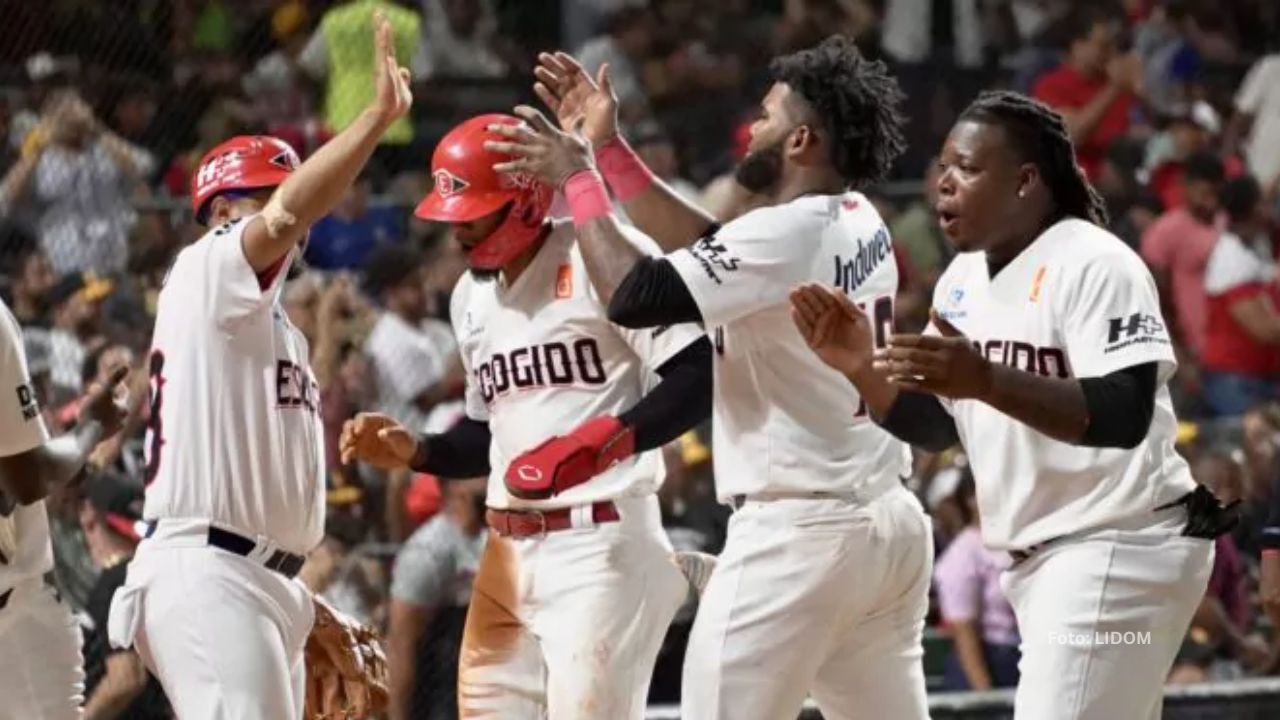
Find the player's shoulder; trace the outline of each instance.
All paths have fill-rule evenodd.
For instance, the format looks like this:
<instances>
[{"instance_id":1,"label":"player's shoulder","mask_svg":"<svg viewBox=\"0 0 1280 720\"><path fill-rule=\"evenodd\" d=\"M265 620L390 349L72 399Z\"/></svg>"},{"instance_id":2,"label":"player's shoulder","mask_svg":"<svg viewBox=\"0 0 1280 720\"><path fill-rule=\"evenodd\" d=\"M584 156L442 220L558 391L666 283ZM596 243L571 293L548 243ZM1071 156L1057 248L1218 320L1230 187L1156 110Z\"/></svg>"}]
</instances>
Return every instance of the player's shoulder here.
<instances>
[{"instance_id":1,"label":"player's shoulder","mask_svg":"<svg viewBox=\"0 0 1280 720\"><path fill-rule=\"evenodd\" d=\"M1110 266L1120 270L1146 269L1146 265L1137 252L1109 230L1093 223L1077 218L1066 218L1056 223L1046 231L1039 245L1063 272L1090 272L1099 267Z\"/></svg>"},{"instance_id":2,"label":"player's shoulder","mask_svg":"<svg viewBox=\"0 0 1280 720\"><path fill-rule=\"evenodd\" d=\"M835 219L840 196L822 195L805 195L788 202L756 208L723 225L717 234L720 239L749 238L769 238L792 235L809 229L827 225Z\"/></svg>"}]
</instances>

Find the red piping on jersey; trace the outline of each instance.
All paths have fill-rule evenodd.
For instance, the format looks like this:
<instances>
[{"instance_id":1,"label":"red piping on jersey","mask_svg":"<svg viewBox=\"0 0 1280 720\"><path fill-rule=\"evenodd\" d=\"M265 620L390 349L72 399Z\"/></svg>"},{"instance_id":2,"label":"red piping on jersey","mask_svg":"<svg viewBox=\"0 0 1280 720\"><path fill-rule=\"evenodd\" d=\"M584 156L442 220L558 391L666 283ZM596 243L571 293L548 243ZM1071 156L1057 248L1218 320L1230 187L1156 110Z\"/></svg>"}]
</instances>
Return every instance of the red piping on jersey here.
<instances>
[{"instance_id":1,"label":"red piping on jersey","mask_svg":"<svg viewBox=\"0 0 1280 720\"><path fill-rule=\"evenodd\" d=\"M257 273L257 278L260 286L260 290L265 291L274 281L283 267L289 256L287 252L261 272Z\"/></svg>"}]
</instances>

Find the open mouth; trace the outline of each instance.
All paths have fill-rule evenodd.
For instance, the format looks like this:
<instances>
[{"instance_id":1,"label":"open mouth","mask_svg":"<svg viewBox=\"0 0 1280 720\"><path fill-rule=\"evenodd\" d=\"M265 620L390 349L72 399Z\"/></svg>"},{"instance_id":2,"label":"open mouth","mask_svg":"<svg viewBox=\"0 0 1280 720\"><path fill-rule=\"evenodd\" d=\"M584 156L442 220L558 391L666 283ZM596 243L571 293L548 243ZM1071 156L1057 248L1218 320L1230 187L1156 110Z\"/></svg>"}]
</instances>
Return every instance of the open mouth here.
<instances>
[{"instance_id":1,"label":"open mouth","mask_svg":"<svg viewBox=\"0 0 1280 720\"><path fill-rule=\"evenodd\" d=\"M940 228L946 233L952 232L955 228L959 220L959 216L954 212L946 209L938 208L937 213Z\"/></svg>"}]
</instances>

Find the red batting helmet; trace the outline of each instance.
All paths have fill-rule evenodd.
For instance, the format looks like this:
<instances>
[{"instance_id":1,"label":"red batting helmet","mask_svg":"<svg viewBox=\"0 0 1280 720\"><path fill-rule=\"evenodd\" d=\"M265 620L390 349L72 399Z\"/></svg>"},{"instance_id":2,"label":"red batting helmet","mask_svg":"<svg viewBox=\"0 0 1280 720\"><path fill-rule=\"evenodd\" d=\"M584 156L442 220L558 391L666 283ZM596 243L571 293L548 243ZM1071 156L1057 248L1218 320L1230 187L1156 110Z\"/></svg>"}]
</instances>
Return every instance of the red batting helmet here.
<instances>
[{"instance_id":1,"label":"red batting helmet","mask_svg":"<svg viewBox=\"0 0 1280 720\"><path fill-rule=\"evenodd\" d=\"M481 269L499 269L536 240L552 203L553 189L527 173L496 173L492 165L509 159L508 155L485 150L484 143L489 140L504 141L504 137L486 130L491 124L521 124L520 118L502 114L486 114L469 119L452 129L438 144L432 158L433 188L417 207L414 214L424 219L452 223L473 221L510 206L505 219L491 234L468 252L470 266Z\"/></svg>"},{"instance_id":2,"label":"red batting helmet","mask_svg":"<svg viewBox=\"0 0 1280 720\"><path fill-rule=\"evenodd\" d=\"M278 186L299 164L298 155L288 143L272 136L236 136L216 146L205 154L191 180L191 203L197 222L204 223L208 203L218 194L232 190L251 190Z\"/></svg>"}]
</instances>

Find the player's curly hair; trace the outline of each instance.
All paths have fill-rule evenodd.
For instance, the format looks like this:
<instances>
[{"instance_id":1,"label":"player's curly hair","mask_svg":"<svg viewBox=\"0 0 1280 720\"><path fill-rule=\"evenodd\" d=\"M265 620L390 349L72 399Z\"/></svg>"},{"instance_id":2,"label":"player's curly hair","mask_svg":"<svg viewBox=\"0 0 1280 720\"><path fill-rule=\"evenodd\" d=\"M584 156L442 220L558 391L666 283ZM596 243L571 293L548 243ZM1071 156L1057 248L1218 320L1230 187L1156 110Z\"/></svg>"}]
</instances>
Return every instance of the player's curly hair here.
<instances>
[{"instance_id":1,"label":"player's curly hair","mask_svg":"<svg viewBox=\"0 0 1280 720\"><path fill-rule=\"evenodd\" d=\"M884 62L864 59L853 40L835 34L813 47L773 59L769 68L773 81L784 83L803 97L823 120L832 141L831 161L850 188L861 188L885 178L894 162L907 147L903 132L904 117L899 109L904 96Z\"/></svg>"},{"instance_id":2,"label":"player's curly hair","mask_svg":"<svg viewBox=\"0 0 1280 720\"><path fill-rule=\"evenodd\" d=\"M1017 155L1025 161L1035 164L1048 188L1055 203L1054 220L1069 216L1082 218L1104 227L1108 225L1108 213L1103 199L1088 181L1076 161L1074 147L1062 116L1051 108L1027 96L1009 91L989 91L983 93L961 113L960 119L994 124L1003 128Z\"/></svg>"}]
</instances>

